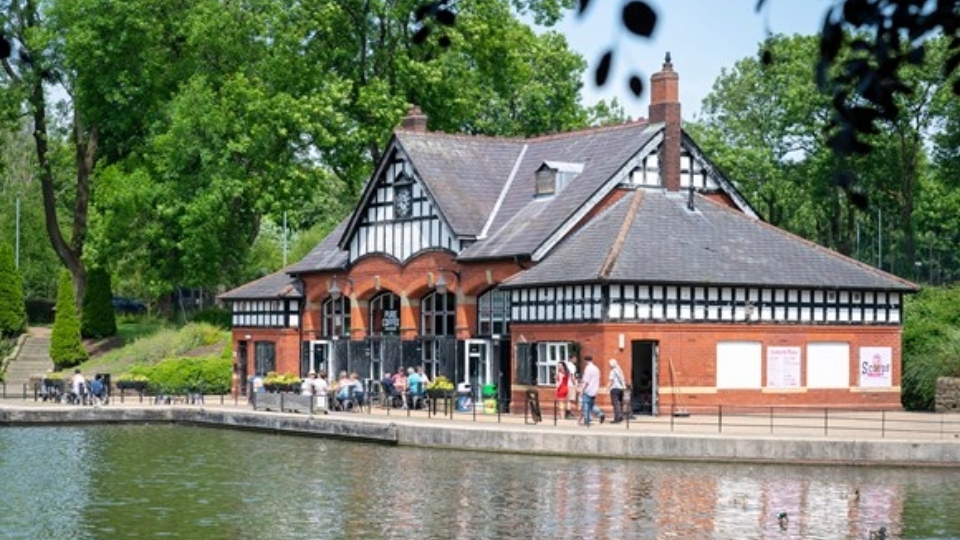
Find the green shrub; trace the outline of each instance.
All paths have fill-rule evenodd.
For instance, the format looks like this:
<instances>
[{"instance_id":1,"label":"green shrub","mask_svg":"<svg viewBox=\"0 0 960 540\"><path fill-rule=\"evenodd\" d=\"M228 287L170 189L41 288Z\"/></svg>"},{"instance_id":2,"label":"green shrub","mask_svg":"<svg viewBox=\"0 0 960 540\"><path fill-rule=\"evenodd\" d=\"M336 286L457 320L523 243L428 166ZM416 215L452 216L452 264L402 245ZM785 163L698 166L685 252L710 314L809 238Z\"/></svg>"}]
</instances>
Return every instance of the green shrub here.
<instances>
[{"instance_id":1,"label":"green shrub","mask_svg":"<svg viewBox=\"0 0 960 540\"><path fill-rule=\"evenodd\" d=\"M192 317L192 322L198 323L203 322L225 329L230 329L232 324L232 314L230 310L224 308L210 307L197 311Z\"/></svg>"},{"instance_id":2,"label":"green shrub","mask_svg":"<svg viewBox=\"0 0 960 540\"><path fill-rule=\"evenodd\" d=\"M137 366L131 369L130 374L123 375L130 377L140 376L149 380L151 389L167 394L182 394L194 392L201 392L211 394L224 394L229 393L231 387L232 369L232 361L217 357L207 357L205 358L175 358L166 360L151 366Z\"/></svg>"},{"instance_id":3,"label":"green shrub","mask_svg":"<svg viewBox=\"0 0 960 540\"><path fill-rule=\"evenodd\" d=\"M177 357L197 348L218 343L226 339L226 333L218 327L204 323L189 324L179 329L165 328L158 330L152 334L139 338L120 349L106 353L103 357L98 359L101 363L112 362L122 358L124 365L135 364L154 364L169 358Z\"/></svg>"},{"instance_id":4,"label":"green shrub","mask_svg":"<svg viewBox=\"0 0 960 540\"><path fill-rule=\"evenodd\" d=\"M945 376L960 376L960 334L957 329L960 325L960 288L927 288L912 297L908 297L904 305L903 352L903 364L901 380L901 403L907 410L934 410L935 387L937 378Z\"/></svg>"},{"instance_id":5,"label":"green shrub","mask_svg":"<svg viewBox=\"0 0 960 540\"><path fill-rule=\"evenodd\" d=\"M0 242L0 336L12 337L22 334L26 329L27 321L23 290L22 278L19 271L16 267L12 250L7 242Z\"/></svg>"},{"instance_id":6,"label":"green shrub","mask_svg":"<svg viewBox=\"0 0 960 540\"><path fill-rule=\"evenodd\" d=\"M34 325L49 324L53 323L55 318L55 300L39 298L32 298L25 301L26 314L29 323Z\"/></svg>"},{"instance_id":7,"label":"green shrub","mask_svg":"<svg viewBox=\"0 0 960 540\"><path fill-rule=\"evenodd\" d=\"M81 335L86 338L101 338L117 335L117 324L112 299L110 276L104 268L94 268L87 273L87 287L83 301L81 321Z\"/></svg>"},{"instance_id":8,"label":"green shrub","mask_svg":"<svg viewBox=\"0 0 960 540\"><path fill-rule=\"evenodd\" d=\"M51 336L50 355L57 369L63 369L75 366L87 360L88 356L82 345L80 334L80 323L74 297L74 290L71 276L68 271L63 270L60 277L56 309L56 314Z\"/></svg>"}]
</instances>

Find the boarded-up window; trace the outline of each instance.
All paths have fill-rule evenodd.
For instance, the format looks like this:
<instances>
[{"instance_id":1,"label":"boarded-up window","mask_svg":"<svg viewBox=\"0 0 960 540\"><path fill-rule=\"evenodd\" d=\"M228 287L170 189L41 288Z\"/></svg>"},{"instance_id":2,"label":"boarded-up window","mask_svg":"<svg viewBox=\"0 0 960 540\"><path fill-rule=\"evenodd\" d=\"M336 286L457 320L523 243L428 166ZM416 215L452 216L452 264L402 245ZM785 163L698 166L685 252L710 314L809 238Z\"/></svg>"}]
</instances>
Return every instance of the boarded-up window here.
<instances>
[{"instance_id":1,"label":"boarded-up window","mask_svg":"<svg viewBox=\"0 0 960 540\"><path fill-rule=\"evenodd\" d=\"M849 344L844 342L815 342L807 344L807 362L806 379L808 388L849 388L850 364L850 357Z\"/></svg>"},{"instance_id":2,"label":"boarded-up window","mask_svg":"<svg viewBox=\"0 0 960 540\"><path fill-rule=\"evenodd\" d=\"M738 341L734 342L718 342L717 347L717 389L759 389L761 385L762 346L760 342L753 342Z\"/></svg>"}]
</instances>

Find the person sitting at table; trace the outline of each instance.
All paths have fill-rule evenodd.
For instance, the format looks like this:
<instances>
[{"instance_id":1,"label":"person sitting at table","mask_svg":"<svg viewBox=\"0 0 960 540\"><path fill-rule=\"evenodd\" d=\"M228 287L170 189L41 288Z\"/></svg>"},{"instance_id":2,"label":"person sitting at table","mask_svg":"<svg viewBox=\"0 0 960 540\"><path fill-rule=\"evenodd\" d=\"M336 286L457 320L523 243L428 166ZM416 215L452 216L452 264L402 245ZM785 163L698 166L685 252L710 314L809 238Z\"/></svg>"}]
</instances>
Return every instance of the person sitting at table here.
<instances>
[{"instance_id":1,"label":"person sitting at table","mask_svg":"<svg viewBox=\"0 0 960 540\"><path fill-rule=\"evenodd\" d=\"M422 364L417 367L417 373L421 381L421 384L425 387L430 384L430 380L426 373L424 366Z\"/></svg>"},{"instance_id":2,"label":"person sitting at table","mask_svg":"<svg viewBox=\"0 0 960 540\"><path fill-rule=\"evenodd\" d=\"M402 366L401 365L393 376L392 380L394 388L398 394L405 394L407 389L407 377Z\"/></svg>"},{"instance_id":3,"label":"person sitting at table","mask_svg":"<svg viewBox=\"0 0 960 540\"><path fill-rule=\"evenodd\" d=\"M380 381L382 393L383 406L388 407L393 407L398 398L399 394L393 385L393 375L390 373L386 373Z\"/></svg>"},{"instance_id":4,"label":"person sitting at table","mask_svg":"<svg viewBox=\"0 0 960 540\"><path fill-rule=\"evenodd\" d=\"M354 403L358 406L363 406L365 399L365 391L362 380L361 381L357 372L352 372L350 376L350 380L353 387L353 397Z\"/></svg>"},{"instance_id":5,"label":"person sitting at table","mask_svg":"<svg viewBox=\"0 0 960 540\"><path fill-rule=\"evenodd\" d=\"M412 409L417 407L418 400L422 402L424 395L424 386L419 375L413 368L409 368L407 377L408 399L408 406Z\"/></svg>"},{"instance_id":6,"label":"person sitting at table","mask_svg":"<svg viewBox=\"0 0 960 540\"><path fill-rule=\"evenodd\" d=\"M338 379L336 398L339 410L347 410L352 407L351 396L351 391L353 388L353 383L345 370L340 372Z\"/></svg>"}]
</instances>

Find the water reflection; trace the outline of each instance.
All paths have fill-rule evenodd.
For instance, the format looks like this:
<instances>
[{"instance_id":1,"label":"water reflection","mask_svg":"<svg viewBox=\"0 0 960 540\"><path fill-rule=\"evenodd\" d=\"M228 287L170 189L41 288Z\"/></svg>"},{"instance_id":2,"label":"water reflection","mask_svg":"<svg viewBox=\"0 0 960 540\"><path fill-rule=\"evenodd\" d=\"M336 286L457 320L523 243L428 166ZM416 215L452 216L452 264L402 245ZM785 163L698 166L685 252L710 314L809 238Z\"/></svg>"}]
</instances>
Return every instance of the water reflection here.
<instances>
[{"instance_id":1,"label":"water reflection","mask_svg":"<svg viewBox=\"0 0 960 540\"><path fill-rule=\"evenodd\" d=\"M0 428L0 535L4 538L413 538L548 538L607 537L655 539L863 539L883 525L893 538L960 538L960 519L954 509L960 504L960 474L952 470L722 465L525 457L400 448L222 430L166 426L107 426L60 428ZM783 528L776 518L783 511L789 517Z\"/></svg>"}]
</instances>

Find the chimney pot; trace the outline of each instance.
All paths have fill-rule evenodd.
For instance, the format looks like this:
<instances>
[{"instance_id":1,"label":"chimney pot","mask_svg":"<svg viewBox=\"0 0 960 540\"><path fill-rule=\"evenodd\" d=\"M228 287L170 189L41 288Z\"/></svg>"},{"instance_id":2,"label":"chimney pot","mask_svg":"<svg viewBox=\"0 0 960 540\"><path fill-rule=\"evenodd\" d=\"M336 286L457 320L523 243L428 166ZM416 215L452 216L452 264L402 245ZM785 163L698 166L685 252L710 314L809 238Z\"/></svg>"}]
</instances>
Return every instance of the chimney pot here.
<instances>
[{"instance_id":1,"label":"chimney pot","mask_svg":"<svg viewBox=\"0 0 960 540\"><path fill-rule=\"evenodd\" d=\"M427 132L427 122L428 118L417 105L412 105L407 114L401 121L401 129L406 131L423 132Z\"/></svg>"}]
</instances>

